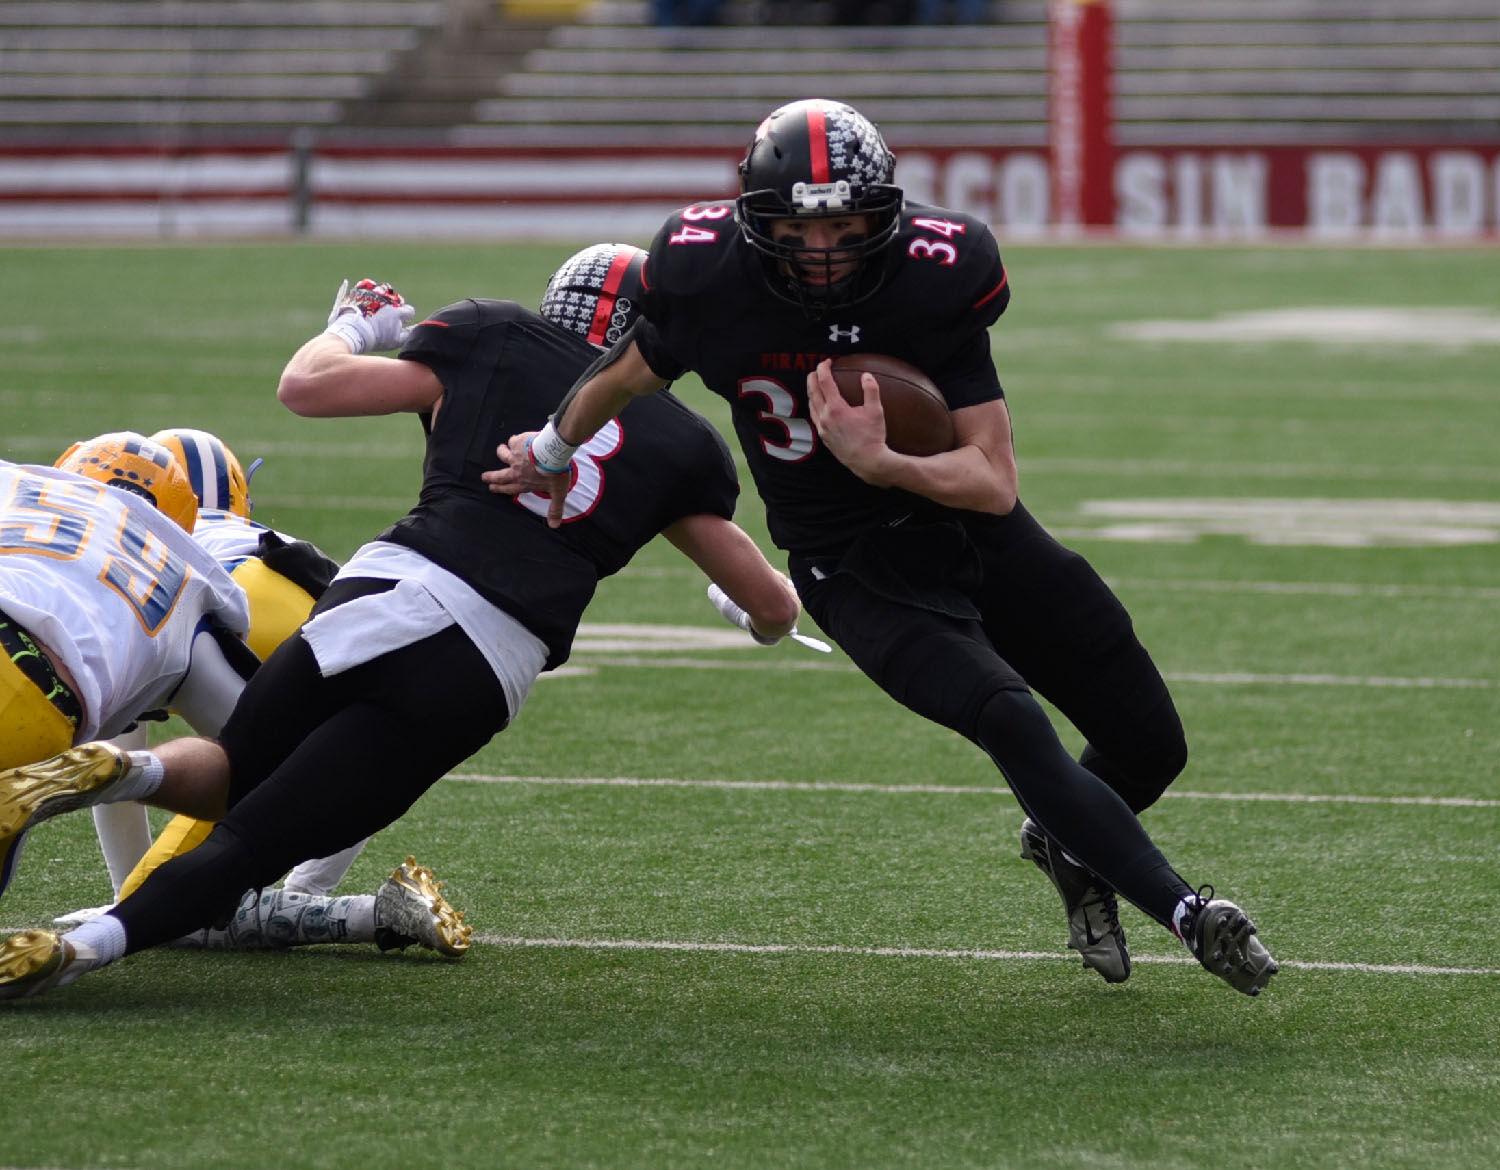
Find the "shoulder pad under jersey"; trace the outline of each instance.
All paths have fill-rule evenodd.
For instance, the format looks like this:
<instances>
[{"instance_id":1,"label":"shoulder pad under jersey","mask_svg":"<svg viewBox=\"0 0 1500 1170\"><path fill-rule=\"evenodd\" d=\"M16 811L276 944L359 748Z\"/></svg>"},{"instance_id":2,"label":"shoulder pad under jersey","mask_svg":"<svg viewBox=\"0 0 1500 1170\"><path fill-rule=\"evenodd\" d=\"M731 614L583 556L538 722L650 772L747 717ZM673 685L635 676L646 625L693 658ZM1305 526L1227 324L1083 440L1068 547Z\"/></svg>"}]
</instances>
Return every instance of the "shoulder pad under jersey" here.
<instances>
[{"instance_id":1,"label":"shoulder pad under jersey","mask_svg":"<svg viewBox=\"0 0 1500 1170\"><path fill-rule=\"evenodd\" d=\"M897 252L898 279L935 311L933 315L979 327L988 327L1006 310L1010 297L1009 279L992 232L985 222L969 214L909 202L902 214L899 234L891 247Z\"/></svg>"},{"instance_id":2,"label":"shoulder pad under jersey","mask_svg":"<svg viewBox=\"0 0 1500 1170\"><path fill-rule=\"evenodd\" d=\"M536 315L513 301L470 299L448 305L417 323L397 356L404 359L419 361L430 366L461 361L470 353L477 334L482 330L517 321L540 321Z\"/></svg>"},{"instance_id":3,"label":"shoulder pad under jersey","mask_svg":"<svg viewBox=\"0 0 1500 1170\"><path fill-rule=\"evenodd\" d=\"M697 293L712 282L714 275L734 252L739 238L739 228L734 218L734 203L731 199L694 204L677 210L663 223L650 247L642 278L648 294L677 296Z\"/></svg>"}]
</instances>

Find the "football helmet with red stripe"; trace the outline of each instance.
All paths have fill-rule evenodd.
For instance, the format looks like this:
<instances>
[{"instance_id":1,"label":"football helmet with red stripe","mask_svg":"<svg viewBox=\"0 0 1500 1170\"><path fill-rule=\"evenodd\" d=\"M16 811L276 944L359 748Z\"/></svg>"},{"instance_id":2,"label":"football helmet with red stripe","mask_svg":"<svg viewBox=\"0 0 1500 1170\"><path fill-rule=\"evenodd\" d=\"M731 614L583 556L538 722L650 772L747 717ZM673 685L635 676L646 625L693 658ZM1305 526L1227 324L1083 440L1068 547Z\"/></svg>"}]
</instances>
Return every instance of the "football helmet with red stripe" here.
<instances>
[{"instance_id":1,"label":"football helmet with red stripe","mask_svg":"<svg viewBox=\"0 0 1500 1170\"><path fill-rule=\"evenodd\" d=\"M542 297L538 313L546 320L584 336L592 345L610 348L623 337L640 314L643 286L641 276L647 256L647 251L627 244L605 243L585 248L567 259L550 278Z\"/></svg>"},{"instance_id":2,"label":"football helmet with red stripe","mask_svg":"<svg viewBox=\"0 0 1500 1170\"><path fill-rule=\"evenodd\" d=\"M739 168L740 188L735 214L742 236L760 253L770 292L815 314L855 304L874 294L886 277L885 253L898 231L904 192L892 182L896 160L873 123L844 102L810 98L777 108L761 123ZM789 223L814 220L855 222L850 229L825 238Z\"/></svg>"}]
</instances>

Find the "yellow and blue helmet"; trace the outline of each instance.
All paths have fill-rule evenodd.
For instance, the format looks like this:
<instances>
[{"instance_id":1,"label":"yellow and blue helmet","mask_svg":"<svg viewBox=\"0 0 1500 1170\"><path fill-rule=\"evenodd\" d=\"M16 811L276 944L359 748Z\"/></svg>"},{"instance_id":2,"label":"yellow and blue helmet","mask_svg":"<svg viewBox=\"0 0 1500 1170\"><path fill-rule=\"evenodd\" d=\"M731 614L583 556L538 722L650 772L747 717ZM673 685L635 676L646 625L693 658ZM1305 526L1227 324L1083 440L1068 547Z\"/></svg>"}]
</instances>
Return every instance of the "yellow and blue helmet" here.
<instances>
[{"instance_id":1,"label":"yellow and blue helmet","mask_svg":"<svg viewBox=\"0 0 1500 1170\"><path fill-rule=\"evenodd\" d=\"M150 438L168 450L183 469L201 508L225 511L247 519L252 509L247 476L240 462L224 442L210 432L189 428L169 428L157 432Z\"/></svg>"},{"instance_id":2,"label":"yellow and blue helmet","mask_svg":"<svg viewBox=\"0 0 1500 1170\"><path fill-rule=\"evenodd\" d=\"M189 480L171 451L161 444L134 432L109 433L74 443L54 462L56 467L141 496L190 533L196 522L198 502Z\"/></svg>"}]
</instances>

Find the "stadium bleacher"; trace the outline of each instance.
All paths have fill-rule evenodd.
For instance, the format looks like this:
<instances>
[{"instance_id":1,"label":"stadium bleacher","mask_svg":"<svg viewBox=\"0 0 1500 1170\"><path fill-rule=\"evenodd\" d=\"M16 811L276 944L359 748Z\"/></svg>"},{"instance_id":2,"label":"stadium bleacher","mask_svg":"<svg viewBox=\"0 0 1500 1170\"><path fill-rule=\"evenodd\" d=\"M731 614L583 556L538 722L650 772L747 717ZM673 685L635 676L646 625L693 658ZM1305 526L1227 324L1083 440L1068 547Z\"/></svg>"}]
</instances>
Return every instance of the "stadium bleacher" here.
<instances>
[{"instance_id":1,"label":"stadium bleacher","mask_svg":"<svg viewBox=\"0 0 1500 1170\"><path fill-rule=\"evenodd\" d=\"M729 0L723 28L654 28L646 0L514 0L509 6L489 0L74 0L0 3L0 134L12 141L67 138L214 140L284 135L303 127L358 136L373 132L452 144L517 145L738 144L746 126L779 101L812 91L857 103L899 143L939 134L945 142L1040 146L1046 142L1046 5L1044 0L996 0L991 23L975 26L834 27L816 22L767 38L768 0ZM1205 141L1230 144L1490 137L1500 119L1500 8L1491 0L1260 0L1200 0L1187 11L1172 0L1116 0L1116 132L1119 145ZM777 6L824 21L822 6Z\"/></svg>"}]
</instances>

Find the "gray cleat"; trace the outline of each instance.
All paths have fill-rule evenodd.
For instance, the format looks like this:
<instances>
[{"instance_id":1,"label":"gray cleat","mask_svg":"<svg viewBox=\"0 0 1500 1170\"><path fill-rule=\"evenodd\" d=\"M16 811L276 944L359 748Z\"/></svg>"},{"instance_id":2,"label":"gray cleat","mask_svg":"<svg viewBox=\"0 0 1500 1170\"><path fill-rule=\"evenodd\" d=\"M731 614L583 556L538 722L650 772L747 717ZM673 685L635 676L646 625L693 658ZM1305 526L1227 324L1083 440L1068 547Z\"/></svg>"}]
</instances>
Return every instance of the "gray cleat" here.
<instances>
[{"instance_id":1,"label":"gray cleat","mask_svg":"<svg viewBox=\"0 0 1500 1170\"><path fill-rule=\"evenodd\" d=\"M1179 928L1182 939L1204 968L1224 980L1237 991L1252 997L1259 995L1280 967L1256 935L1257 929L1246 913L1231 901L1213 898L1213 887L1205 887L1197 896L1197 904L1189 910Z\"/></svg>"},{"instance_id":2,"label":"gray cleat","mask_svg":"<svg viewBox=\"0 0 1500 1170\"><path fill-rule=\"evenodd\" d=\"M1021 857L1032 861L1053 883L1061 897L1068 917L1069 935L1068 946L1081 954L1085 966L1098 972L1108 983L1120 983L1129 978L1131 967L1125 932L1119 921L1118 901L1113 891L1100 884L1091 872L1074 861L1028 817L1021 826Z\"/></svg>"},{"instance_id":3,"label":"gray cleat","mask_svg":"<svg viewBox=\"0 0 1500 1170\"><path fill-rule=\"evenodd\" d=\"M454 909L441 894L442 885L430 869L418 865L413 857L409 856L377 890L375 906L376 941L382 950L401 948L417 943L449 957L461 958L471 945L473 931L461 912Z\"/></svg>"}]
</instances>

